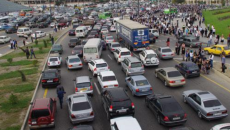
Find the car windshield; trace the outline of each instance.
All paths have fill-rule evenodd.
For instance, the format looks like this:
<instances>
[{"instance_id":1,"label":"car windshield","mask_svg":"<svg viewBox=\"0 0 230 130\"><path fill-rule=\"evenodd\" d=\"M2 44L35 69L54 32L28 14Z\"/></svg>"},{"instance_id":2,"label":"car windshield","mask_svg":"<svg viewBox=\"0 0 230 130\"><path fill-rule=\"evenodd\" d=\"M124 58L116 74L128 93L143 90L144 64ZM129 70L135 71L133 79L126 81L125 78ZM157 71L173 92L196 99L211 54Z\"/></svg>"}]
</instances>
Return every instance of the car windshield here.
<instances>
[{"instance_id":1,"label":"car windshield","mask_svg":"<svg viewBox=\"0 0 230 130\"><path fill-rule=\"evenodd\" d=\"M55 78L56 77L56 73L54 72L44 72L43 75L44 78Z\"/></svg>"},{"instance_id":2,"label":"car windshield","mask_svg":"<svg viewBox=\"0 0 230 130\"><path fill-rule=\"evenodd\" d=\"M121 52L122 57L123 56L128 55L130 55L130 52Z\"/></svg>"},{"instance_id":3,"label":"car windshield","mask_svg":"<svg viewBox=\"0 0 230 130\"><path fill-rule=\"evenodd\" d=\"M172 52L171 49L162 49L163 54L165 52Z\"/></svg>"},{"instance_id":4,"label":"car windshield","mask_svg":"<svg viewBox=\"0 0 230 130\"><path fill-rule=\"evenodd\" d=\"M50 58L50 60L51 62L56 61L58 61L58 58Z\"/></svg>"},{"instance_id":5,"label":"car windshield","mask_svg":"<svg viewBox=\"0 0 230 130\"><path fill-rule=\"evenodd\" d=\"M84 48L84 53L97 53L97 48Z\"/></svg>"},{"instance_id":6,"label":"car windshield","mask_svg":"<svg viewBox=\"0 0 230 130\"><path fill-rule=\"evenodd\" d=\"M86 110L91 108L89 103L87 102L80 102L78 103L74 103L72 106L72 111L77 111Z\"/></svg>"},{"instance_id":7,"label":"car windshield","mask_svg":"<svg viewBox=\"0 0 230 130\"><path fill-rule=\"evenodd\" d=\"M197 65L191 65L193 66L188 66L188 70L198 70L199 69Z\"/></svg>"},{"instance_id":8,"label":"car windshield","mask_svg":"<svg viewBox=\"0 0 230 130\"><path fill-rule=\"evenodd\" d=\"M134 62L136 63L131 63L131 68L142 67L142 64L139 62Z\"/></svg>"},{"instance_id":9,"label":"car windshield","mask_svg":"<svg viewBox=\"0 0 230 130\"><path fill-rule=\"evenodd\" d=\"M23 32L23 29L19 29L16 31L20 32Z\"/></svg>"},{"instance_id":10,"label":"car windshield","mask_svg":"<svg viewBox=\"0 0 230 130\"><path fill-rule=\"evenodd\" d=\"M146 59L154 57L155 59L157 57L156 54L149 54L145 57L148 58Z\"/></svg>"},{"instance_id":11,"label":"car windshield","mask_svg":"<svg viewBox=\"0 0 230 130\"><path fill-rule=\"evenodd\" d=\"M38 110L32 110L31 117L32 119L36 119L40 117L46 117L50 115L49 110L47 109L42 109Z\"/></svg>"},{"instance_id":12,"label":"car windshield","mask_svg":"<svg viewBox=\"0 0 230 130\"><path fill-rule=\"evenodd\" d=\"M138 86L142 86L149 85L148 81L146 80L138 80L140 81L136 81L136 85Z\"/></svg>"},{"instance_id":13,"label":"car windshield","mask_svg":"<svg viewBox=\"0 0 230 130\"><path fill-rule=\"evenodd\" d=\"M86 82L84 83L77 83L76 86L77 88L81 88L90 87L91 85L91 83L90 82Z\"/></svg>"},{"instance_id":14,"label":"car windshield","mask_svg":"<svg viewBox=\"0 0 230 130\"><path fill-rule=\"evenodd\" d=\"M107 77L103 77L103 81L115 81L116 79L116 77L114 76L105 76Z\"/></svg>"},{"instance_id":15,"label":"car windshield","mask_svg":"<svg viewBox=\"0 0 230 130\"><path fill-rule=\"evenodd\" d=\"M171 101L167 101L164 103L162 103L162 107L163 111L168 113L173 112L171 113L176 112L182 109L181 107L177 102L173 101L169 100Z\"/></svg>"},{"instance_id":16,"label":"car windshield","mask_svg":"<svg viewBox=\"0 0 230 130\"><path fill-rule=\"evenodd\" d=\"M217 100L207 100L209 101L205 101L203 102L205 107L213 107L220 106L222 104Z\"/></svg>"},{"instance_id":17,"label":"car windshield","mask_svg":"<svg viewBox=\"0 0 230 130\"><path fill-rule=\"evenodd\" d=\"M77 42L77 39L70 39L70 42Z\"/></svg>"},{"instance_id":18,"label":"car windshield","mask_svg":"<svg viewBox=\"0 0 230 130\"><path fill-rule=\"evenodd\" d=\"M168 77L176 77L181 76L181 73L177 71L172 71L167 73L168 75Z\"/></svg>"},{"instance_id":19,"label":"car windshield","mask_svg":"<svg viewBox=\"0 0 230 130\"><path fill-rule=\"evenodd\" d=\"M80 58L71 58L70 60L69 58L69 63L71 63L80 62Z\"/></svg>"},{"instance_id":20,"label":"car windshield","mask_svg":"<svg viewBox=\"0 0 230 130\"><path fill-rule=\"evenodd\" d=\"M98 68L107 67L107 64L106 63L102 63L100 64L96 64L96 68Z\"/></svg>"},{"instance_id":21,"label":"car windshield","mask_svg":"<svg viewBox=\"0 0 230 130\"><path fill-rule=\"evenodd\" d=\"M106 37L107 40L113 40L115 38L111 37Z\"/></svg>"},{"instance_id":22,"label":"car windshield","mask_svg":"<svg viewBox=\"0 0 230 130\"><path fill-rule=\"evenodd\" d=\"M58 45L55 46L53 46L53 48L57 48L56 49L61 47Z\"/></svg>"},{"instance_id":23,"label":"car windshield","mask_svg":"<svg viewBox=\"0 0 230 130\"><path fill-rule=\"evenodd\" d=\"M112 47L121 47L120 44L113 44Z\"/></svg>"}]
</instances>

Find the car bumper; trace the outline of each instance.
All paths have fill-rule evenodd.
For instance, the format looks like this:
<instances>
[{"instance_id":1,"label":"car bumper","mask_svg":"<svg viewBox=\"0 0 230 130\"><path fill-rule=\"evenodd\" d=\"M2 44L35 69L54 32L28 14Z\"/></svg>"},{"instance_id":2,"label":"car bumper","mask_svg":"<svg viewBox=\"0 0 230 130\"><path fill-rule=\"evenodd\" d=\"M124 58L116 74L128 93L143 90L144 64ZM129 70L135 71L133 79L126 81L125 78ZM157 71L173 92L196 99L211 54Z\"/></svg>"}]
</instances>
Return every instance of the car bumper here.
<instances>
[{"instance_id":1,"label":"car bumper","mask_svg":"<svg viewBox=\"0 0 230 130\"><path fill-rule=\"evenodd\" d=\"M57 82L52 82L54 83L42 83L42 86L49 87L55 87L59 85L61 83Z\"/></svg>"},{"instance_id":2,"label":"car bumper","mask_svg":"<svg viewBox=\"0 0 230 130\"><path fill-rule=\"evenodd\" d=\"M58 67L62 64L57 64L55 65L48 65L48 67Z\"/></svg>"},{"instance_id":3,"label":"car bumper","mask_svg":"<svg viewBox=\"0 0 230 130\"><path fill-rule=\"evenodd\" d=\"M84 67L82 66L76 66L72 67L68 67L68 69L80 69Z\"/></svg>"},{"instance_id":4,"label":"car bumper","mask_svg":"<svg viewBox=\"0 0 230 130\"><path fill-rule=\"evenodd\" d=\"M173 56L163 56L160 58L165 59L173 59L175 57Z\"/></svg>"},{"instance_id":5,"label":"car bumper","mask_svg":"<svg viewBox=\"0 0 230 130\"><path fill-rule=\"evenodd\" d=\"M200 76L200 72L196 72L198 73L193 73L188 75L188 77L196 77Z\"/></svg>"},{"instance_id":6,"label":"car bumper","mask_svg":"<svg viewBox=\"0 0 230 130\"><path fill-rule=\"evenodd\" d=\"M152 94L154 92L151 90L144 92L135 92L134 95L137 96L143 96Z\"/></svg>"},{"instance_id":7,"label":"car bumper","mask_svg":"<svg viewBox=\"0 0 230 130\"><path fill-rule=\"evenodd\" d=\"M162 121L162 124L166 126L170 126L181 125L186 123L187 119L182 119L184 120L176 121L166 121L168 122Z\"/></svg>"},{"instance_id":8,"label":"car bumper","mask_svg":"<svg viewBox=\"0 0 230 130\"><path fill-rule=\"evenodd\" d=\"M186 82L181 82L183 83L169 83L169 86L172 87L176 87L185 85Z\"/></svg>"},{"instance_id":9,"label":"car bumper","mask_svg":"<svg viewBox=\"0 0 230 130\"><path fill-rule=\"evenodd\" d=\"M145 66L158 66L159 64L159 62L155 62L157 63L144 63Z\"/></svg>"},{"instance_id":10,"label":"car bumper","mask_svg":"<svg viewBox=\"0 0 230 130\"><path fill-rule=\"evenodd\" d=\"M210 117L205 116L202 114L205 119L208 120L213 120L220 119L224 118L228 116L228 114L224 114L217 116L208 116Z\"/></svg>"},{"instance_id":11,"label":"car bumper","mask_svg":"<svg viewBox=\"0 0 230 130\"><path fill-rule=\"evenodd\" d=\"M92 95L93 94L93 90L89 90L91 91L78 92L75 92L75 94L83 94Z\"/></svg>"},{"instance_id":12,"label":"car bumper","mask_svg":"<svg viewBox=\"0 0 230 130\"><path fill-rule=\"evenodd\" d=\"M91 117L82 118L74 119L70 118L71 122L74 124L80 123L83 122L89 122L94 120L94 116L89 116Z\"/></svg>"},{"instance_id":13,"label":"car bumper","mask_svg":"<svg viewBox=\"0 0 230 130\"><path fill-rule=\"evenodd\" d=\"M69 36L75 36L75 34L69 34Z\"/></svg>"},{"instance_id":14,"label":"car bumper","mask_svg":"<svg viewBox=\"0 0 230 130\"><path fill-rule=\"evenodd\" d=\"M145 71L143 70L144 71L134 72L128 72L128 75L140 75L144 74Z\"/></svg>"},{"instance_id":15,"label":"car bumper","mask_svg":"<svg viewBox=\"0 0 230 130\"><path fill-rule=\"evenodd\" d=\"M135 111L134 110L130 110L132 111L129 111L125 113L114 112L110 112L110 116L113 117L121 116L128 115L134 115Z\"/></svg>"},{"instance_id":16,"label":"car bumper","mask_svg":"<svg viewBox=\"0 0 230 130\"><path fill-rule=\"evenodd\" d=\"M43 128L52 127L56 126L55 125L54 121L53 123L46 125L29 125L29 128L32 129Z\"/></svg>"}]
</instances>

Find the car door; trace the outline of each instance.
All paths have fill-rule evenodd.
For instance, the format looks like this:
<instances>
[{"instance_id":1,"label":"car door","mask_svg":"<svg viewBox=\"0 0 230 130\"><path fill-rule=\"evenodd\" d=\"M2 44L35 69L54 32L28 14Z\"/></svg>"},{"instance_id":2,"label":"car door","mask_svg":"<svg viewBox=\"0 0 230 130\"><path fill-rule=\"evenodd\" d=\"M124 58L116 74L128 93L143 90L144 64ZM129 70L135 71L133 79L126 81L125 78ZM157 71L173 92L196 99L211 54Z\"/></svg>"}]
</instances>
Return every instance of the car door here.
<instances>
[{"instance_id":1,"label":"car door","mask_svg":"<svg viewBox=\"0 0 230 130\"><path fill-rule=\"evenodd\" d=\"M156 99L155 101L154 99L153 106L153 112L155 115L156 117L160 111L161 113L161 107L160 102Z\"/></svg>"},{"instance_id":2,"label":"car door","mask_svg":"<svg viewBox=\"0 0 230 130\"><path fill-rule=\"evenodd\" d=\"M181 73L183 74L187 73L187 68L186 64L183 64L182 62Z\"/></svg>"},{"instance_id":3,"label":"car door","mask_svg":"<svg viewBox=\"0 0 230 130\"><path fill-rule=\"evenodd\" d=\"M99 73L97 77L98 79L99 85L100 83L101 88L103 88L102 79L103 78L100 73Z\"/></svg>"},{"instance_id":4,"label":"car door","mask_svg":"<svg viewBox=\"0 0 230 130\"><path fill-rule=\"evenodd\" d=\"M93 68L94 64L93 61L90 61L88 65L90 70L93 72Z\"/></svg>"},{"instance_id":5,"label":"car door","mask_svg":"<svg viewBox=\"0 0 230 130\"><path fill-rule=\"evenodd\" d=\"M131 86L129 86L131 91L134 93L135 93L135 89L134 86L135 84L133 79L131 77L130 85Z\"/></svg>"},{"instance_id":6,"label":"car door","mask_svg":"<svg viewBox=\"0 0 230 130\"><path fill-rule=\"evenodd\" d=\"M126 64L128 64L126 59L124 59L121 63L123 70L128 71L126 70L128 65Z\"/></svg>"},{"instance_id":7,"label":"car door","mask_svg":"<svg viewBox=\"0 0 230 130\"><path fill-rule=\"evenodd\" d=\"M190 105L196 110L198 110L198 109L201 104L201 100L199 96L195 94L191 94L190 96L189 94L188 100L187 100Z\"/></svg>"},{"instance_id":8,"label":"car door","mask_svg":"<svg viewBox=\"0 0 230 130\"><path fill-rule=\"evenodd\" d=\"M161 79L163 82L166 78L166 73L162 68L161 75Z\"/></svg>"},{"instance_id":9,"label":"car door","mask_svg":"<svg viewBox=\"0 0 230 130\"><path fill-rule=\"evenodd\" d=\"M217 47L215 51L215 54L219 55L224 51L222 47Z\"/></svg>"},{"instance_id":10,"label":"car door","mask_svg":"<svg viewBox=\"0 0 230 130\"><path fill-rule=\"evenodd\" d=\"M132 91L131 88L131 77L129 77L126 79L126 83L130 90Z\"/></svg>"},{"instance_id":11,"label":"car door","mask_svg":"<svg viewBox=\"0 0 230 130\"><path fill-rule=\"evenodd\" d=\"M214 46L209 49L209 53L211 53L215 54L216 48L216 46Z\"/></svg>"},{"instance_id":12,"label":"car door","mask_svg":"<svg viewBox=\"0 0 230 130\"><path fill-rule=\"evenodd\" d=\"M71 113L72 102L70 96L67 101L68 106L68 110L69 116L73 113Z\"/></svg>"},{"instance_id":13,"label":"car door","mask_svg":"<svg viewBox=\"0 0 230 130\"><path fill-rule=\"evenodd\" d=\"M143 52L142 52L139 54L140 58L140 59L142 62L143 64L145 57L144 58L145 53Z\"/></svg>"}]
</instances>

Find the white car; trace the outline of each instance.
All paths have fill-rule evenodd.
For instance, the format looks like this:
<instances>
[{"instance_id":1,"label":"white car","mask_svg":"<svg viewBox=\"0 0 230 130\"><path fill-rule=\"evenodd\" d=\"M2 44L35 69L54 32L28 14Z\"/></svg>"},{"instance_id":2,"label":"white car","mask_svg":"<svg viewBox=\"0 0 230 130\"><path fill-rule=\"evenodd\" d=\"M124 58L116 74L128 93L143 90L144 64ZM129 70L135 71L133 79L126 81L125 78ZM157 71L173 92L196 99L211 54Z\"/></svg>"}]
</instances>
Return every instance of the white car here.
<instances>
[{"instance_id":1,"label":"white car","mask_svg":"<svg viewBox=\"0 0 230 130\"><path fill-rule=\"evenodd\" d=\"M60 67L62 62L62 60L61 56L57 53L53 53L49 55L48 62L47 63L48 67Z\"/></svg>"},{"instance_id":2,"label":"white car","mask_svg":"<svg viewBox=\"0 0 230 130\"><path fill-rule=\"evenodd\" d=\"M132 53L130 52L131 51L126 48L119 48L117 49L113 52L114 56L114 57L117 61L117 63L119 63L123 61L125 57L131 57L132 55Z\"/></svg>"},{"instance_id":3,"label":"white car","mask_svg":"<svg viewBox=\"0 0 230 130\"><path fill-rule=\"evenodd\" d=\"M115 32L116 30L115 26L113 24L110 28L110 32Z\"/></svg>"},{"instance_id":4,"label":"white car","mask_svg":"<svg viewBox=\"0 0 230 130\"><path fill-rule=\"evenodd\" d=\"M150 34L151 32L157 39L159 37L159 33L157 29L149 29Z\"/></svg>"},{"instance_id":5,"label":"white car","mask_svg":"<svg viewBox=\"0 0 230 130\"><path fill-rule=\"evenodd\" d=\"M142 130L137 120L135 120L137 119L131 116L125 116L123 117L119 117L111 119L110 122L111 130Z\"/></svg>"},{"instance_id":6,"label":"white car","mask_svg":"<svg viewBox=\"0 0 230 130\"><path fill-rule=\"evenodd\" d=\"M67 57L66 60L66 65L68 69L74 69L83 68L83 65L81 59L77 56L79 55L71 55Z\"/></svg>"},{"instance_id":7,"label":"white car","mask_svg":"<svg viewBox=\"0 0 230 130\"><path fill-rule=\"evenodd\" d=\"M5 44L5 43L9 43L11 39L10 37L6 36L0 36L0 43Z\"/></svg>"},{"instance_id":8,"label":"white car","mask_svg":"<svg viewBox=\"0 0 230 130\"><path fill-rule=\"evenodd\" d=\"M157 54L152 50L145 50L141 52L140 51L139 55L141 62L146 66L158 66L159 64L159 60Z\"/></svg>"},{"instance_id":9,"label":"white car","mask_svg":"<svg viewBox=\"0 0 230 130\"><path fill-rule=\"evenodd\" d=\"M50 22L50 27L53 28L58 24L56 22L52 22L51 24Z\"/></svg>"},{"instance_id":10,"label":"white car","mask_svg":"<svg viewBox=\"0 0 230 130\"><path fill-rule=\"evenodd\" d=\"M101 71L103 72L99 72L97 76L98 81L102 89L103 88L110 88L119 87L119 85L115 75L113 71Z\"/></svg>"},{"instance_id":11,"label":"white car","mask_svg":"<svg viewBox=\"0 0 230 130\"><path fill-rule=\"evenodd\" d=\"M109 33L108 29L104 28L102 30L101 28L101 33L104 34Z\"/></svg>"},{"instance_id":12,"label":"white car","mask_svg":"<svg viewBox=\"0 0 230 130\"><path fill-rule=\"evenodd\" d=\"M106 45L110 43L115 42L115 40L113 36L107 36L105 37Z\"/></svg>"},{"instance_id":13,"label":"white car","mask_svg":"<svg viewBox=\"0 0 230 130\"><path fill-rule=\"evenodd\" d=\"M95 76L100 72L105 71L109 71L110 69L107 63L104 59L99 59L95 60L91 60L89 63L88 61L88 69L93 72L93 76Z\"/></svg>"},{"instance_id":14,"label":"white car","mask_svg":"<svg viewBox=\"0 0 230 130\"><path fill-rule=\"evenodd\" d=\"M45 37L46 35L46 33L42 31L35 31L35 32L35 33L34 32L31 36L32 38L36 38L37 37L38 38ZM36 34L36 37L35 35L36 32Z\"/></svg>"},{"instance_id":15,"label":"white car","mask_svg":"<svg viewBox=\"0 0 230 130\"><path fill-rule=\"evenodd\" d=\"M222 123L224 124L220 124L216 125L209 130L230 130L230 123Z\"/></svg>"}]
</instances>

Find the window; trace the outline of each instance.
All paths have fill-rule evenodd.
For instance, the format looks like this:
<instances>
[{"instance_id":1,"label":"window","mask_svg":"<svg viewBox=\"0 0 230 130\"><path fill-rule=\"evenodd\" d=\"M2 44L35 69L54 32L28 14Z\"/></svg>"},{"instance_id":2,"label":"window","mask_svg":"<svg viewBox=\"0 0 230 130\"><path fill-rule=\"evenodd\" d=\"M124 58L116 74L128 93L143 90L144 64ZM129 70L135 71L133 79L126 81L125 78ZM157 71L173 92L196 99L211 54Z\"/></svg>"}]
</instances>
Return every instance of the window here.
<instances>
[{"instance_id":1,"label":"window","mask_svg":"<svg viewBox=\"0 0 230 130\"><path fill-rule=\"evenodd\" d=\"M191 65L193 66L188 66L188 70L198 70L199 69L197 65Z\"/></svg>"},{"instance_id":2,"label":"window","mask_svg":"<svg viewBox=\"0 0 230 130\"><path fill-rule=\"evenodd\" d=\"M157 57L156 54L149 54L145 57L148 58L152 59L151 58L153 57L156 58Z\"/></svg>"},{"instance_id":3,"label":"window","mask_svg":"<svg viewBox=\"0 0 230 130\"><path fill-rule=\"evenodd\" d=\"M214 47L210 48L212 49L216 49L215 45Z\"/></svg>"},{"instance_id":4,"label":"window","mask_svg":"<svg viewBox=\"0 0 230 130\"><path fill-rule=\"evenodd\" d=\"M71 58L73 59L69 59L69 63L73 63L80 62L80 59L78 58Z\"/></svg>"},{"instance_id":5,"label":"window","mask_svg":"<svg viewBox=\"0 0 230 130\"><path fill-rule=\"evenodd\" d=\"M107 77L103 77L103 81L112 81L116 80L116 77L114 76L105 76Z\"/></svg>"},{"instance_id":6,"label":"window","mask_svg":"<svg viewBox=\"0 0 230 130\"><path fill-rule=\"evenodd\" d=\"M136 81L136 85L138 86L142 86L149 85L148 81L146 80L138 80L140 81Z\"/></svg>"},{"instance_id":7,"label":"window","mask_svg":"<svg viewBox=\"0 0 230 130\"><path fill-rule=\"evenodd\" d=\"M162 52L172 52L171 49L162 49Z\"/></svg>"},{"instance_id":8,"label":"window","mask_svg":"<svg viewBox=\"0 0 230 130\"><path fill-rule=\"evenodd\" d=\"M154 104L156 107L157 108L161 111L161 109L162 111L161 106L158 100L156 100L155 99Z\"/></svg>"},{"instance_id":9,"label":"window","mask_svg":"<svg viewBox=\"0 0 230 130\"><path fill-rule=\"evenodd\" d=\"M138 30L138 35L144 35L144 30Z\"/></svg>"},{"instance_id":10,"label":"window","mask_svg":"<svg viewBox=\"0 0 230 130\"><path fill-rule=\"evenodd\" d=\"M91 85L91 83L90 82L86 82L84 83L77 83L76 86L77 88L81 88L90 87Z\"/></svg>"},{"instance_id":11,"label":"window","mask_svg":"<svg viewBox=\"0 0 230 130\"><path fill-rule=\"evenodd\" d=\"M123 56L128 55L130 55L130 52L121 52L122 57Z\"/></svg>"},{"instance_id":12,"label":"window","mask_svg":"<svg viewBox=\"0 0 230 130\"><path fill-rule=\"evenodd\" d=\"M207 100L209 101L205 101L203 102L205 107L213 107L220 106L222 104L217 100Z\"/></svg>"},{"instance_id":13,"label":"window","mask_svg":"<svg viewBox=\"0 0 230 130\"><path fill-rule=\"evenodd\" d=\"M120 47L120 44L112 44L112 47Z\"/></svg>"},{"instance_id":14,"label":"window","mask_svg":"<svg viewBox=\"0 0 230 130\"><path fill-rule=\"evenodd\" d=\"M38 110L32 110L31 117L32 119L36 119L40 117L46 117L50 115L50 113L48 109L42 109Z\"/></svg>"},{"instance_id":15,"label":"window","mask_svg":"<svg viewBox=\"0 0 230 130\"><path fill-rule=\"evenodd\" d=\"M72 106L72 111L79 111L89 109L91 108L89 102L80 102L78 103L74 103Z\"/></svg>"},{"instance_id":16,"label":"window","mask_svg":"<svg viewBox=\"0 0 230 130\"><path fill-rule=\"evenodd\" d=\"M142 66L141 62L134 62L136 63L131 63L131 68L133 68L142 67Z\"/></svg>"},{"instance_id":17,"label":"window","mask_svg":"<svg viewBox=\"0 0 230 130\"><path fill-rule=\"evenodd\" d=\"M228 126L220 128L220 130L230 130L230 126Z\"/></svg>"},{"instance_id":18,"label":"window","mask_svg":"<svg viewBox=\"0 0 230 130\"><path fill-rule=\"evenodd\" d=\"M172 71L167 73L168 77L176 77L181 76L181 73L177 71Z\"/></svg>"},{"instance_id":19,"label":"window","mask_svg":"<svg viewBox=\"0 0 230 130\"><path fill-rule=\"evenodd\" d=\"M217 47L217 50L221 51L223 49L221 47Z\"/></svg>"},{"instance_id":20,"label":"window","mask_svg":"<svg viewBox=\"0 0 230 130\"><path fill-rule=\"evenodd\" d=\"M105 67L109 66L105 63L100 63L102 64L96 64L96 68L99 68Z\"/></svg>"},{"instance_id":21,"label":"window","mask_svg":"<svg viewBox=\"0 0 230 130\"><path fill-rule=\"evenodd\" d=\"M195 98L195 100L194 101L198 103L200 105L201 105L201 101L200 97L196 95Z\"/></svg>"},{"instance_id":22,"label":"window","mask_svg":"<svg viewBox=\"0 0 230 130\"><path fill-rule=\"evenodd\" d=\"M50 62L53 62L58 61L58 58L50 58Z\"/></svg>"},{"instance_id":23,"label":"window","mask_svg":"<svg viewBox=\"0 0 230 130\"><path fill-rule=\"evenodd\" d=\"M97 48L84 48L84 53L97 53Z\"/></svg>"},{"instance_id":24,"label":"window","mask_svg":"<svg viewBox=\"0 0 230 130\"><path fill-rule=\"evenodd\" d=\"M56 73L52 72L44 72L43 74L43 78L55 78L56 77Z\"/></svg>"}]
</instances>

